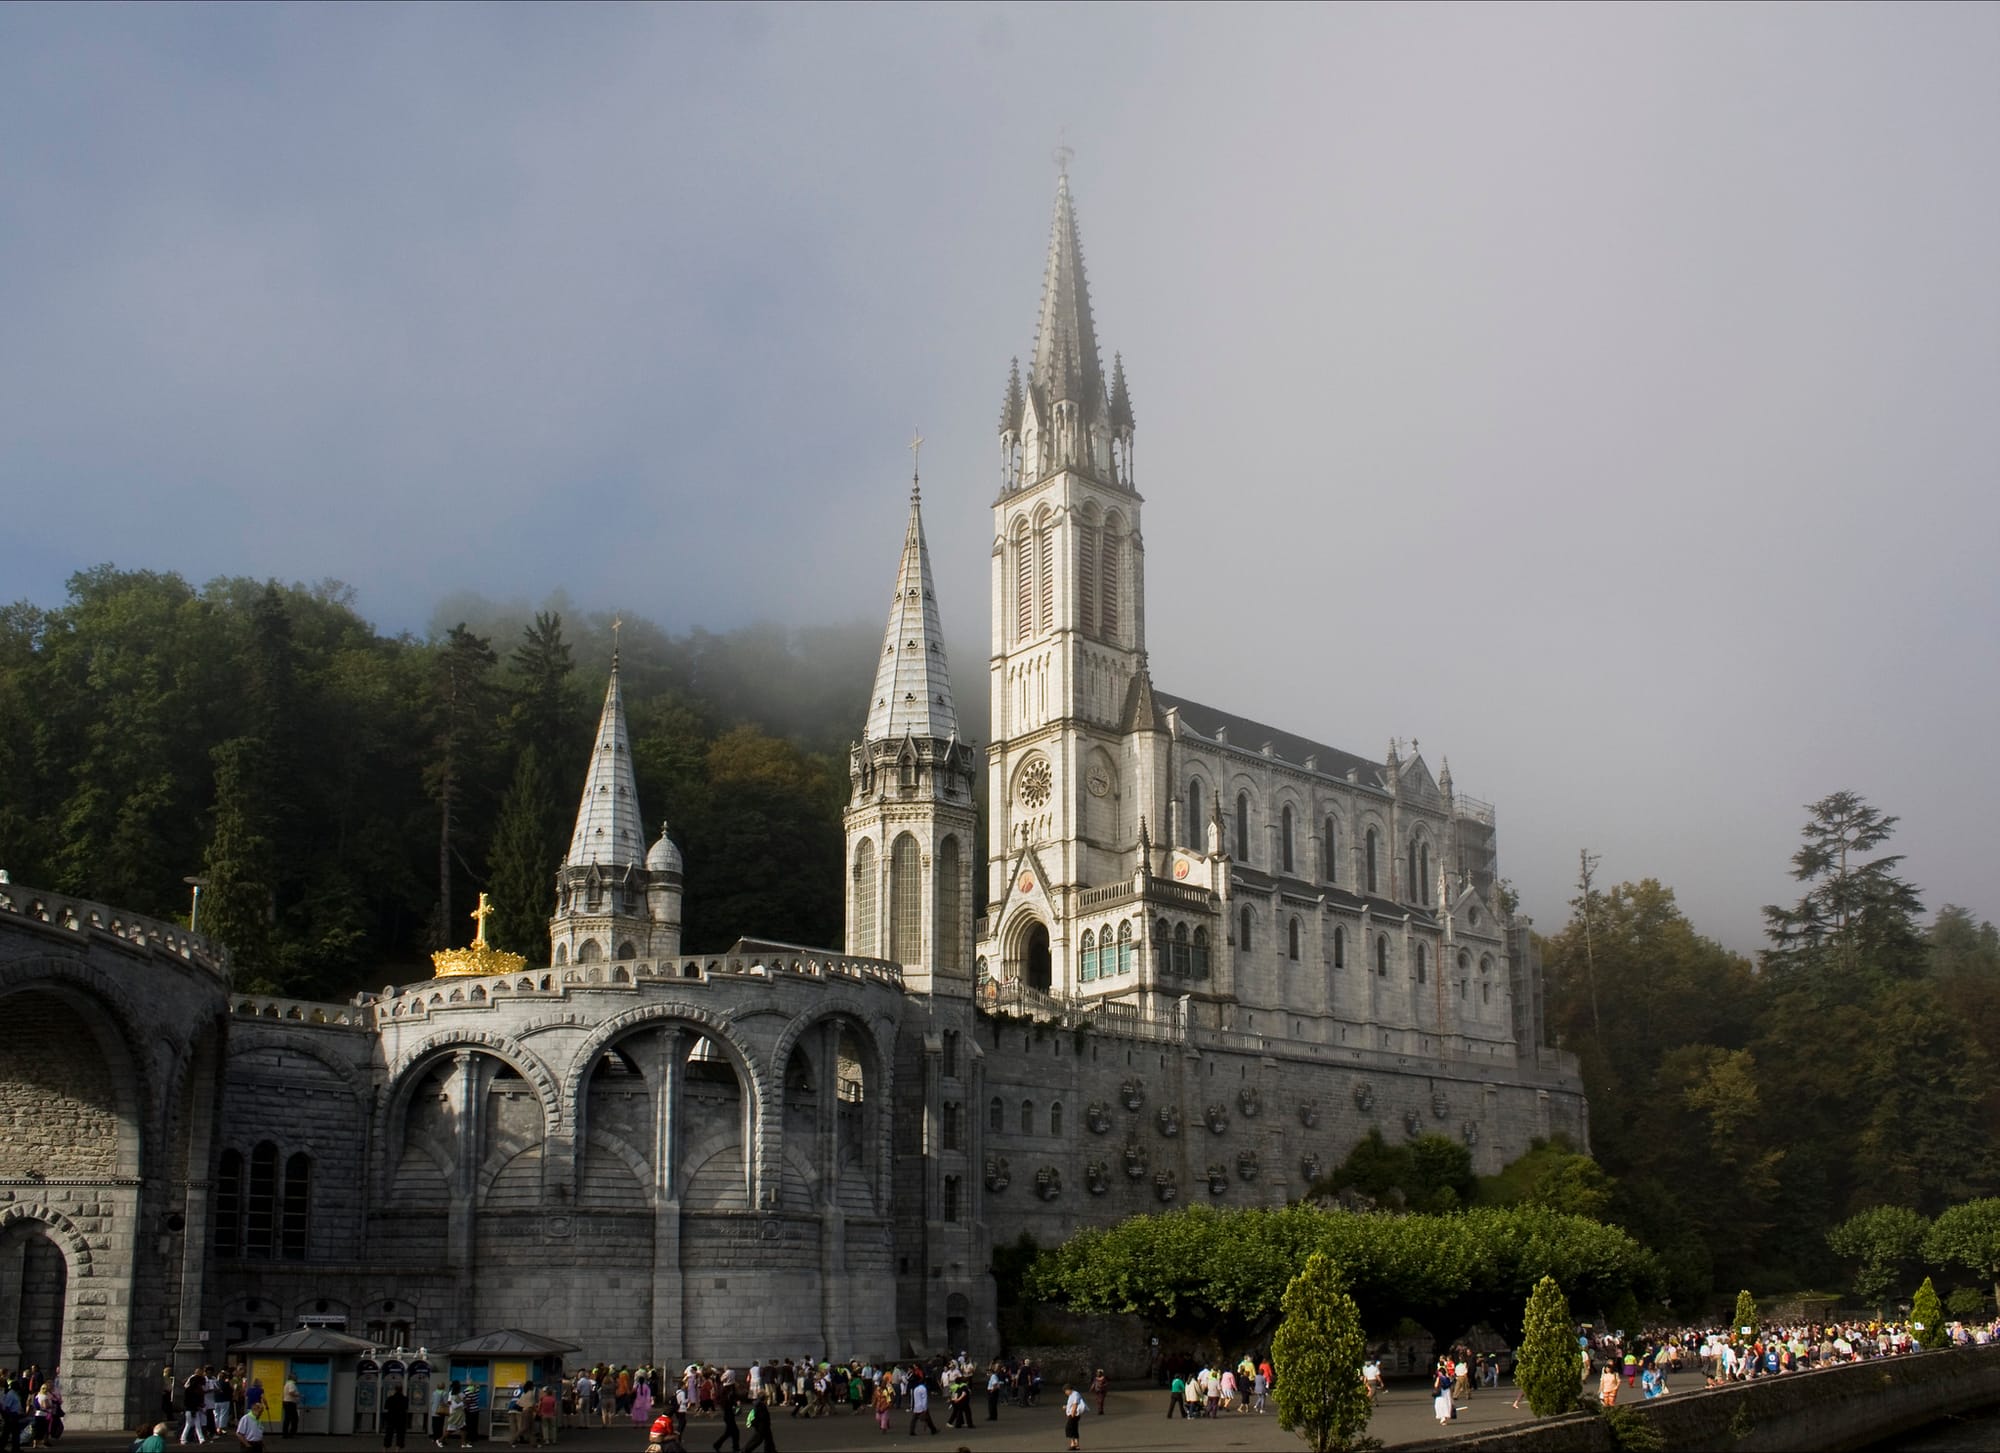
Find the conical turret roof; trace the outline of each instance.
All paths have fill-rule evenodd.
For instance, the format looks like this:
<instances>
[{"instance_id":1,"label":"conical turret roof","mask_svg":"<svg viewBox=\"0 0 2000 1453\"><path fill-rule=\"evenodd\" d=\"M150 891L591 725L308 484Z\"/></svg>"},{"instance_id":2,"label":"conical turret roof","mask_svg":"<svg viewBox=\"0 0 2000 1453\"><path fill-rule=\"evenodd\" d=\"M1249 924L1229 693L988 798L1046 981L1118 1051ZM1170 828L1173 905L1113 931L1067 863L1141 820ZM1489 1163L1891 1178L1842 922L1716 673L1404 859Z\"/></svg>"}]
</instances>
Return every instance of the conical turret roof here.
<instances>
[{"instance_id":1,"label":"conical turret roof","mask_svg":"<svg viewBox=\"0 0 2000 1453\"><path fill-rule=\"evenodd\" d=\"M1104 399L1104 383L1067 172L1059 181L1035 347L1028 381L1043 401L1071 400L1084 404L1087 416Z\"/></svg>"},{"instance_id":2,"label":"conical turret roof","mask_svg":"<svg viewBox=\"0 0 2000 1453\"><path fill-rule=\"evenodd\" d=\"M635 866L644 864L647 852L646 835L638 804L629 735L623 708L615 655L588 771L565 866Z\"/></svg>"},{"instance_id":3,"label":"conical turret roof","mask_svg":"<svg viewBox=\"0 0 2000 1453\"><path fill-rule=\"evenodd\" d=\"M939 616L921 518L919 493L913 486L908 524L866 726L867 741L900 740L906 736L951 739L958 731Z\"/></svg>"}]
</instances>

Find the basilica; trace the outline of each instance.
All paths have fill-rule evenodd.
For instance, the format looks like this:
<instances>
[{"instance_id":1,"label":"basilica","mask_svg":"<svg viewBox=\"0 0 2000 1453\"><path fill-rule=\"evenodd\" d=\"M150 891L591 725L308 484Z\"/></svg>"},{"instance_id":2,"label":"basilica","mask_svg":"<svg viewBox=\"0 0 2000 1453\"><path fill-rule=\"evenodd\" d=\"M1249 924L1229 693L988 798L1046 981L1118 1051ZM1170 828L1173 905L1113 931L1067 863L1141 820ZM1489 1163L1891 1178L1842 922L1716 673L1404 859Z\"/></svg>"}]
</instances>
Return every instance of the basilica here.
<instances>
[{"instance_id":1,"label":"basilica","mask_svg":"<svg viewBox=\"0 0 2000 1453\"><path fill-rule=\"evenodd\" d=\"M682 852L639 802L615 657L541 963L463 956L434 978L327 1005L233 993L223 949L175 926L0 880L0 997L15 1035L60 1049L7 1061L0 1157L0 1366L62 1364L74 1427L124 1427L157 1403L161 1376L308 1331L401 1357L510 1328L620 1363L998 1350L992 1248L1027 1234L1046 1247L1082 1227L1178 1205L1282 1205L1368 1133L1452 1136L1490 1173L1552 1132L1588 1141L1587 1110L1573 1059L1542 1046L1540 969L1530 931L1500 892L1495 811L1410 747L1360 755L1156 687L1146 651L1146 556L1132 397L1122 358L1101 361L1068 176L1059 180L1032 353L1004 384L991 568L991 718L984 743L964 734L955 706L917 488L912 487L872 693L850 759L843 945L816 949L745 936L724 953L682 952Z\"/></svg>"}]
</instances>

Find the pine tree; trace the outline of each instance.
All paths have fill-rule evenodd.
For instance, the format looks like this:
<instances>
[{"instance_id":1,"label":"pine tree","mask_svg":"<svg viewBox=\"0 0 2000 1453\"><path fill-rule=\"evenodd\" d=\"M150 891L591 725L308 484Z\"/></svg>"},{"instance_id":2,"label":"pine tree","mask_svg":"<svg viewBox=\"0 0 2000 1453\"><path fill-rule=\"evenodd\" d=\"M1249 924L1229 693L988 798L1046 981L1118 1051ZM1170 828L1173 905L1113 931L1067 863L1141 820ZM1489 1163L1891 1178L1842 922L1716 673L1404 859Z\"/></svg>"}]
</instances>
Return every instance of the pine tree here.
<instances>
[{"instance_id":1,"label":"pine tree","mask_svg":"<svg viewBox=\"0 0 2000 1453\"><path fill-rule=\"evenodd\" d=\"M214 826L204 863L207 882L201 930L229 948L242 983L267 989L274 986L272 924L274 916L273 849L261 786L266 776L258 742L249 738L237 738L220 744L213 752L216 800Z\"/></svg>"},{"instance_id":2,"label":"pine tree","mask_svg":"<svg viewBox=\"0 0 2000 1453\"><path fill-rule=\"evenodd\" d=\"M490 672L497 659L487 640L460 624L453 627L435 657L434 697L430 717L432 734L431 755L425 771L425 783L439 809L438 864L438 903L431 936L434 947L444 947L458 941L451 872L464 826L454 816L462 817L470 782L475 778L489 742Z\"/></svg>"},{"instance_id":3,"label":"pine tree","mask_svg":"<svg viewBox=\"0 0 2000 1453\"><path fill-rule=\"evenodd\" d=\"M549 921L554 909L554 879L560 857L560 826L551 809L553 797L539 751L531 744L521 750L511 784L501 806L488 863L488 878L494 911L488 938L500 948L525 955L534 965L544 962L549 946Z\"/></svg>"},{"instance_id":4,"label":"pine tree","mask_svg":"<svg viewBox=\"0 0 2000 1453\"><path fill-rule=\"evenodd\" d=\"M1280 1426L1301 1436L1314 1453L1335 1453L1350 1448L1367 1425L1372 1409L1359 1373L1365 1347L1359 1312L1330 1259L1322 1252L1314 1252L1286 1288L1282 1300L1283 1318L1272 1338L1274 1389Z\"/></svg>"},{"instance_id":5,"label":"pine tree","mask_svg":"<svg viewBox=\"0 0 2000 1453\"><path fill-rule=\"evenodd\" d=\"M1914 1296L1911 1307L1910 1320L1912 1336L1919 1346L1926 1349L1938 1349L1948 1345L1949 1338L1944 1323L1943 1309L1931 1277L1926 1277Z\"/></svg>"},{"instance_id":6,"label":"pine tree","mask_svg":"<svg viewBox=\"0 0 2000 1453\"><path fill-rule=\"evenodd\" d=\"M1847 972L1865 966L1914 972L1922 966L1922 948L1914 919L1923 910L1919 891L1895 874L1902 855L1865 857L1887 841L1900 818L1882 813L1852 791L1840 791L1807 806L1811 816L1803 830L1804 842L1792 858L1794 879L1812 885L1794 907L1765 906L1766 929L1775 946L1769 957L1774 967L1831 962Z\"/></svg>"},{"instance_id":7,"label":"pine tree","mask_svg":"<svg viewBox=\"0 0 2000 1453\"><path fill-rule=\"evenodd\" d=\"M1516 1382L1536 1416L1551 1416L1575 1411L1580 1396L1581 1372L1573 1322L1567 1301L1557 1281L1546 1275L1540 1279L1529 1298L1524 1312L1522 1342L1515 1372Z\"/></svg>"},{"instance_id":8,"label":"pine tree","mask_svg":"<svg viewBox=\"0 0 2000 1453\"><path fill-rule=\"evenodd\" d=\"M1755 1300L1747 1289L1739 1290L1732 1325L1738 1333L1747 1338L1755 1336L1760 1326L1759 1310Z\"/></svg>"}]
</instances>

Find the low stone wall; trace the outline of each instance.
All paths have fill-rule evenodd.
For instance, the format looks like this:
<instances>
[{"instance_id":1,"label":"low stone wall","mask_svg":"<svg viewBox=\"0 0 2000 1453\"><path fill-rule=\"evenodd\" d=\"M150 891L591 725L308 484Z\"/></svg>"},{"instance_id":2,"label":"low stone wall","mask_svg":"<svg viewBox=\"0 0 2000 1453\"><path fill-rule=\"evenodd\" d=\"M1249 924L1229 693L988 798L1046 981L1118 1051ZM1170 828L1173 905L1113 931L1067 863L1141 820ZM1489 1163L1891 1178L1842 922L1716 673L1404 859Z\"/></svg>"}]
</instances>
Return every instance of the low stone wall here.
<instances>
[{"instance_id":1,"label":"low stone wall","mask_svg":"<svg viewBox=\"0 0 2000 1453\"><path fill-rule=\"evenodd\" d=\"M1849 1453L1938 1419L2000 1402L2000 1344L1917 1354L1770 1378L1723 1388L1679 1392L1635 1406L1663 1434L1669 1450L1726 1450L1730 1453L1774 1453L1802 1449ZM1398 1444L1401 1449L1462 1453L1613 1453L1608 1423L1594 1412L1547 1419L1483 1435Z\"/></svg>"}]
</instances>

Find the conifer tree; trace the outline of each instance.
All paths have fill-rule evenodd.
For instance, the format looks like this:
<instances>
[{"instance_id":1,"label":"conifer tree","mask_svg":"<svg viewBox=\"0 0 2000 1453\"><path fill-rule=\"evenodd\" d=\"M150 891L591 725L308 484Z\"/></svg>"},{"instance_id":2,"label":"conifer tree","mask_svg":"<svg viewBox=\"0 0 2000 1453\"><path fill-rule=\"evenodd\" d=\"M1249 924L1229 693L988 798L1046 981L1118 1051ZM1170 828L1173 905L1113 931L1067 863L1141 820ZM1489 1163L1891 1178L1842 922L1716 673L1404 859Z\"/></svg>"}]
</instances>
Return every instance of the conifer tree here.
<instances>
[{"instance_id":1,"label":"conifer tree","mask_svg":"<svg viewBox=\"0 0 2000 1453\"><path fill-rule=\"evenodd\" d=\"M1328 1255L1315 1251L1285 1289L1282 1300L1283 1318L1272 1338L1274 1393L1281 1428L1297 1433L1315 1453L1337 1453L1351 1447L1368 1424L1372 1408L1359 1374L1365 1347L1359 1312Z\"/></svg>"},{"instance_id":2,"label":"conifer tree","mask_svg":"<svg viewBox=\"0 0 2000 1453\"><path fill-rule=\"evenodd\" d=\"M1536 1416L1550 1416L1574 1411L1580 1398L1581 1374L1573 1321L1567 1301L1557 1281L1546 1275L1538 1281L1525 1306L1521 1347L1515 1373L1517 1384Z\"/></svg>"},{"instance_id":3,"label":"conifer tree","mask_svg":"<svg viewBox=\"0 0 2000 1453\"><path fill-rule=\"evenodd\" d=\"M240 980L249 986L268 989L276 986L272 953L272 923L274 915L273 848L260 787L265 778L259 744L251 738L235 738L213 749L216 801L213 830L204 862L207 891L201 930L230 949Z\"/></svg>"},{"instance_id":4,"label":"conifer tree","mask_svg":"<svg viewBox=\"0 0 2000 1453\"><path fill-rule=\"evenodd\" d=\"M554 909L554 880L561 852L553 843L561 830L552 817L548 778L537 748L531 743L522 749L495 827L493 846L488 862L488 878L494 911L488 938L500 948L525 955L533 965L544 962L549 948L549 921Z\"/></svg>"},{"instance_id":5,"label":"conifer tree","mask_svg":"<svg viewBox=\"0 0 2000 1453\"><path fill-rule=\"evenodd\" d=\"M1747 1289L1739 1290L1732 1325L1737 1332L1746 1337L1754 1337L1759 1329L1760 1323L1758 1305Z\"/></svg>"},{"instance_id":6,"label":"conifer tree","mask_svg":"<svg viewBox=\"0 0 2000 1453\"><path fill-rule=\"evenodd\" d=\"M1948 1345L1948 1336L1944 1323L1943 1309L1931 1278L1927 1276L1913 1298L1910 1315L1912 1336L1919 1346L1926 1349L1937 1349Z\"/></svg>"}]
</instances>

